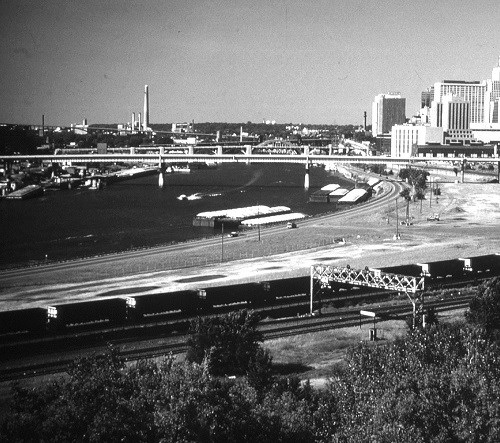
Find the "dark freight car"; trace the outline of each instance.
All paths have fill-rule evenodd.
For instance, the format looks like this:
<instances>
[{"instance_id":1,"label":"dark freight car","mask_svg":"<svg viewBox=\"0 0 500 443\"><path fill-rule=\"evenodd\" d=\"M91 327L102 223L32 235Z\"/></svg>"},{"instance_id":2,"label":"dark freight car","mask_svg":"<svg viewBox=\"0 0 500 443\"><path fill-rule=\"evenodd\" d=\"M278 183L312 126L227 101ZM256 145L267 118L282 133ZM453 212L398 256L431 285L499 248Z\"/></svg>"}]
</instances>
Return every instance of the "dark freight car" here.
<instances>
[{"instance_id":1,"label":"dark freight car","mask_svg":"<svg viewBox=\"0 0 500 443\"><path fill-rule=\"evenodd\" d=\"M47 310L43 308L32 308L28 309L24 309L0 312L0 335L26 333L42 333L46 330L47 322Z\"/></svg>"},{"instance_id":2,"label":"dark freight car","mask_svg":"<svg viewBox=\"0 0 500 443\"><path fill-rule=\"evenodd\" d=\"M432 279L452 277L453 278L462 277L464 274L464 262L458 259L451 259L449 260L445 260L427 263L422 263L418 265L422 267L422 271L424 275Z\"/></svg>"},{"instance_id":3,"label":"dark freight car","mask_svg":"<svg viewBox=\"0 0 500 443\"><path fill-rule=\"evenodd\" d=\"M273 280L262 282L267 293L267 297L271 299L282 298L297 295L310 295L310 276L302 276L304 277L284 278L286 279Z\"/></svg>"},{"instance_id":4,"label":"dark freight car","mask_svg":"<svg viewBox=\"0 0 500 443\"><path fill-rule=\"evenodd\" d=\"M204 288L198 290L198 296L200 305L209 308L220 305L243 304L243 303L250 304L264 297L264 291L262 285L258 283L243 283L245 284L240 284L225 286Z\"/></svg>"},{"instance_id":5,"label":"dark freight car","mask_svg":"<svg viewBox=\"0 0 500 443\"><path fill-rule=\"evenodd\" d=\"M393 266L389 267L375 268L377 270L387 273L403 275L413 277L420 277L422 274L422 266L418 264L409 264L405 265Z\"/></svg>"},{"instance_id":6,"label":"dark freight car","mask_svg":"<svg viewBox=\"0 0 500 443\"><path fill-rule=\"evenodd\" d=\"M193 290L184 290L168 293L150 294L126 298L127 306L127 319L133 321L139 321L147 317L155 317L163 315L168 315L180 311L187 314L195 312L197 307L198 299L197 291Z\"/></svg>"},{"instance_id":7,"label":"dark freight car","mask_svg":"<svg viewBox=\"0 0 500 443\"><path fill-rule=\"evenodd\" d=\"M479 273L481 274L485 273L489 273L493 275L498 275L500 272L500 254L491 254L489 255L478 256L466 258L460 258L459 260L463 261L464 265L465 272Z\"/></svg>"},{"instance_id":8,"label":"dark freight car","mask_svg":"<svg viewBox=\"0 0 500 443\"><path fill-rule=\"evenodd\" d=\"M124 322L126 318L126 300L121 298L102 299L101 300L55 305L48 307L48 318L50 327L56 329L62 329L70 326L74 326L86 324L95 324L102 323L107 325L112 324L119 324Z\"/></svg>"}]
</instances>

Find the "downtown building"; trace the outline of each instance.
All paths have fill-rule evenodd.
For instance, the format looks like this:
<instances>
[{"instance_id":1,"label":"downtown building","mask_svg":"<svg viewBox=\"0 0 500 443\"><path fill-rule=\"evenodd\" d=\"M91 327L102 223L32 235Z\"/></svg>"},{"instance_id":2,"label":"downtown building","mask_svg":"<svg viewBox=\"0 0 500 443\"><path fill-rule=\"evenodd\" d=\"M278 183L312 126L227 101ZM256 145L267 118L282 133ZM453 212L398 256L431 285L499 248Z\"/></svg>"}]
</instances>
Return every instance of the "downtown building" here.
<instances>
[{"instance_id":1,"label":"downtown building","mask_svg":"<svg viewBox=\"0 0 500 443\"><path fill-rule=\"evenodd\" d=\"M431 126L443 127L445 132L445 143L451 139L465 144L479 140L486 143L500 143L500 56L498 62L492 71L491 79L479 81L445 80L441 82L436 82L433 86L422 93L421 98L422 103L427 105L431 99L431 106L429 110ZM469 112L468 124L465 120ZM467 111L467 102L469 107Z\"/></svg>"},{"instance_id":2,"label":"downtown building","mask_svg":"<svg viewBox=\"0 0 500 443\"><path fill-rule=\"evenodd\" d=\"M375 137L381 137L388 136L391 132L392 125L397 125L405 123L406 119L406 99L402 98L400 94L380 94L376 96L372 105L372 135Z\"/></svg>"}]
</instances>

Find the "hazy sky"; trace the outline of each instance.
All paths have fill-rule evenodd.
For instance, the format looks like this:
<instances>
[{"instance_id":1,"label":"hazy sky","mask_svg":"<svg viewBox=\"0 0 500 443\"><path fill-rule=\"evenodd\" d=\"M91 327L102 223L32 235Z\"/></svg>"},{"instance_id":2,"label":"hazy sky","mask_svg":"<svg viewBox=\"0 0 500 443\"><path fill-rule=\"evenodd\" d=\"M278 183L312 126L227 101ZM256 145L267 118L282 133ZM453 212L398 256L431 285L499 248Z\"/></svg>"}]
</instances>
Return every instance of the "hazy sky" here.
<instances>
[{"instance_id":1,"label":"hazy sky","mask_svg":"<svg viewBox=\"0 0 500 443\"><path fill-rule=\"evenodd\" d=\"M46 124L59 125L81 122L85 116L90 123L118 123L130 121L132 112L142 112L144 84L148 84L150 91L150 123L192 121L260 122L264 119L273 119L280 123L362 124L365 109L370 122L372 100L376 94L397 91L407 98L407 116L418 111L421 91L442 79L480 80L489 78L500 54L500 0L327 0L323 1L285 0L121 0L0 0L0 122L39 124L44 113Z\"/></svg>"}]
</instances>

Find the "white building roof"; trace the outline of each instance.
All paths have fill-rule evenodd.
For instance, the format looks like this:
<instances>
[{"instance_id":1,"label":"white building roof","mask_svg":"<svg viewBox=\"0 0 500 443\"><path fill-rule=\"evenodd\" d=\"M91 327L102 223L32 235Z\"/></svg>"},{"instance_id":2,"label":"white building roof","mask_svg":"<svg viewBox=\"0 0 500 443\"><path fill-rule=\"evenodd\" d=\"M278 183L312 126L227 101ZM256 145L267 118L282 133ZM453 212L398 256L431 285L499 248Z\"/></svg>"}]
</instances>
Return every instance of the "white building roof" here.
<instances>
[{"instance_id":1,"label":"white building roof","mask_svg":"<svg viewBox=\"0 0 500 443\"><path fill-rule=\"evenodd\" d=\"M245 218L254 217L260 215L274 214L280 212L286 212L290 211L290 208L283 206L270 207L262 205L246 207L241 208L227 209L216 211L210 211L204 212L197 214L197 217L204 218L211 218L222 217L238 219Z\"/></svg>"},{"instance_id":2,"label":"white building roof","mask_svg":"<svg viewBox=\"0 0 500 443\"><path fill-rule=\"evenodd\" d=\"M345 202L355 202L367 194L367 191L363 189L357 188L358 189L354 189L349 192L343 197L339 199L338 203Z\"/></svg>"},{"instance_id":3,"label":"white building roof","mask_svg":"<svg viewBox=\"0 0 500 443\"><path fill-rule=\"evenodd\" d=\"M290 221L295 220L302 219L306 217L306 215L301 213L289 213L285 214L274 215L265 217L254 218L247 220L243 220L241 224L245 226L254 226L270 224Z\"/></svg>"},{"instance_id":4,"label":"white building roof","mask_svg":"<svg viewBox=\"0 0 500 443\"><path fill-rule=\"evenodd\" d=\"M349 191L348 189L343 188L339 188L329 193L330 196L342 196L346 195Z\"/></svg>"},{"instance_id":5,"label":"white building roof","mask_svg":"<svg viewBox=\"0 0 500 443\"><path fill-rule=\"evenodd\" d=\"M327 185L322 187L321 190L326 190L333 191L341 187L337 184L329 184Z\"/></svg>"}]
</instances>

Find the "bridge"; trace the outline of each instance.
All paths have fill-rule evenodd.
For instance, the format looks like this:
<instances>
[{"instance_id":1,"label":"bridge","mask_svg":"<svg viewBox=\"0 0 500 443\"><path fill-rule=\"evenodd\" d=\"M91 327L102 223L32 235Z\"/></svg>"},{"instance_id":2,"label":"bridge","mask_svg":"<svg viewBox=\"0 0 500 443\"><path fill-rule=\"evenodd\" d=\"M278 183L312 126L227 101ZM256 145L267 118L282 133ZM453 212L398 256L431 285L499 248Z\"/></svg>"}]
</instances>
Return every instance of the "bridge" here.
<instances>
[{"instance_id":1,"label":"bridge","mask_svg":"<svg viewBox=\"0 0 500 443\"><path fill-rule=\"evenodd\" d=\"M317 153L322 147L300 146L285 142L280 144L270 144L235 146L167 146L145 147L109 150L105 153L98 153L79 150L68 150L64 153L51 154L43 153L32 155L0 155L0 160L8 164L19 161L60 163L67 166L76 165L86 165L92 163L137 163L155 165L162 171L166 164L177 163L205 163L209 164L224 163L290 163L303 164L305 168L305 188L309 186L309 166L316 164L373 164L396 165L426 165L430 162L434 164L447 164L451 162L460 166L463 183L466 163L482 163L497 164L498 170L497 178L500 178L500 159L498 155L494 157L405 157L338 155L331 153L331 147L325 147L326 153Z\"/></svg>"}]
</instances>

